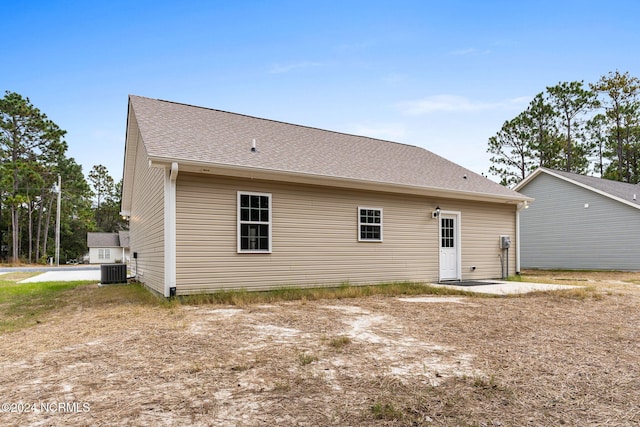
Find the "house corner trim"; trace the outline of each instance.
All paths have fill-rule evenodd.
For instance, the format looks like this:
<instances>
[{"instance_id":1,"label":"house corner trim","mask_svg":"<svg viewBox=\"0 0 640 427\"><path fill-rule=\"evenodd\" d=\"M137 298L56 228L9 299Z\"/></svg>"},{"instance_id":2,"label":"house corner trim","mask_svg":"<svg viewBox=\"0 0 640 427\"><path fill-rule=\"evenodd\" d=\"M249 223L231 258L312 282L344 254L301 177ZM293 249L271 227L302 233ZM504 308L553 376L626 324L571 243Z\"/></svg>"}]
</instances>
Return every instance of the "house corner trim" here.
<instances>
[{"instance_id":1,"label":"house corner trim","mask_svg":"<svg viewBox=\"0 0 640 427\"><path fill-rule=\"evenodd\" d=\"M173 162L165 168L165 183L164 188L165 204L164 209L165 213L164 218L165 226L164 243L165 241L164 260L164 296L168 297L175 293L176 281L176 184L179 167L177 162Z\"/></svg>"}]
</instances>

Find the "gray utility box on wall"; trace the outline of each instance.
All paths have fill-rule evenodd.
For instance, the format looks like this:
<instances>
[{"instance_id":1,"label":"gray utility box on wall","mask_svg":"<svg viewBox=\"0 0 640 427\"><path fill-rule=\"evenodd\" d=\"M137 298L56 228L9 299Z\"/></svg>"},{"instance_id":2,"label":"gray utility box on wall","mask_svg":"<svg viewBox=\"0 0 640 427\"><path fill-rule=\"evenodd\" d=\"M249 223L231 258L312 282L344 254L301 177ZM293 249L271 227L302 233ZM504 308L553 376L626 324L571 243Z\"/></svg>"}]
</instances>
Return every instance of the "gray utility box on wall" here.
<instances>
[{"instance_id":1,"label":"gray utility box on wall","mask_svg":"<svg viewBox=\"0 0 640 427\"><path fill-rule=\"evenodd\" d=\"M510 236L506 235L501 235L500 238L500 248L503 249L509 249L511 245L511 240Z\"/></svg>"},{"instance_id":2,"label":"gray utility box on wall","mask_svg":"<svg viewBox=\"0 0 640 427\"><path fill-rule=\"evenodd\" d=\"M126 269L126 264L101 264L101 284L108 284L125 283L127 282Z\"/></svg>"}]
</instances>

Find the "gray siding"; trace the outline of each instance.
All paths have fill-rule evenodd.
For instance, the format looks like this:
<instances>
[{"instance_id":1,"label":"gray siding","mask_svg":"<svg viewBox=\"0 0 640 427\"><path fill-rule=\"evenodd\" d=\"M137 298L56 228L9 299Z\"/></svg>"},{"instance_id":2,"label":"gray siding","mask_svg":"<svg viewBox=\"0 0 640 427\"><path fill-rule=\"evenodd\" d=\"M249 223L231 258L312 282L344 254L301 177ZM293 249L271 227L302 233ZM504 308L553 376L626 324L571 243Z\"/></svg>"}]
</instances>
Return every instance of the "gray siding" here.
<instances>
[{"instance_id":1,"label":"gray siding","mask_svg":"<svg viewBox=\"0 0 640 427\"><path fill-rule=\"evenodd\" d=\"M520 190L521 193L536 199L529 208L521 212L522 268L563 269L587 269L640 270L640 211L610 198L544 173L542 173Z\"/></svg>"},{"instance_id":2,"label":"gray siding","mask_svg":"<svg viewBox=\"0 0 640 427\"><path fill-rule=\"evenodd\" d=\"M290 285L301 286L335 285L345 282L361 284L395 281L437 281L439 272L438 221L431 218L431 212L437 204L444 210L460 211L462 231L462 278L496 278L501 276L500 252L497 238L501 234L515 235L515 209L513 205L454 201L443 199L435 200L423 197L221 177L179 173L177 183L177 292L182 294L223 289L241 289L256 290ZM272 193L273 232L273 252L269 254L238 254L236 237L237 223L237 195L238 191ZM384 241L379 243L357 242L357 206L383 208ZM515 268L515 251L511 251L511 273Z\"/></svg>"},{"instance_id":3,"label":"gray siding","mask_svg":"<svg viewBox=\"0 0 640 427\"><path fill-rule=\"evenodd\" d=\"M133 195L130 214L130 251L138 253L137 263L132 258L131 263L133 268L138 267L136 272L138 280L159 293L164 293L164 170L149 167L148 157L137 128L135 117L132 113L130 117L129 129L127 139L135 138L137 150L133 185Z\"/></svg>"}]
</instances>

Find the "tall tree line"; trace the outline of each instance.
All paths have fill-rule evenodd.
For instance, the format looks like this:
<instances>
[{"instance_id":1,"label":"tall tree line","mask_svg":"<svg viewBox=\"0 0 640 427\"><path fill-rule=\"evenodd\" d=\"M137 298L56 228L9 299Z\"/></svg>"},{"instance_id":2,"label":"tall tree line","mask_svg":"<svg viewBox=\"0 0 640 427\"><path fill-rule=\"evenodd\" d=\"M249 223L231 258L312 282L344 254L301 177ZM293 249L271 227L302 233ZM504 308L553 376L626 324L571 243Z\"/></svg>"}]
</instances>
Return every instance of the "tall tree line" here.
<instances>
[{"instance_id":1,"label":"tall tree line","mask_svg":"<svg viewBox=\"0 0 640 427\"><path fill-rule=\"evenodd\" d=\"M545 167L584 174L593 173L605 178L632 183L640 183L640 79L630 76L628 72L622 73L615 71L601 77L597 82L586 84L582 81L561 82L536 95L525 110L512 119L505 122L498 133L490 138L487 151L492 155L490 173L498 176L504 185L514 185L538 167Z\"/></svg>"},{"instance_id":2,"label":"tall tree line","mask_svg":"<svg viewBox=\"0 0 640 427\"><path fill-rule=\"evenodd\" d=\"M92 171L99 170L101 183L97 186L90 173L91 186L87 181L80 165L66 154L68 146L64 138L67 133L52 121L26 98L17 93L8 91L0 101L0 260L33 263L42 262L54 253L55 228L58 191L58 176L62 181L60 219L60 255L62 260L81 257L87 250L86 235L88 231L116 231L126 227L126 223L118 216L119 204L119 189L104 166L98 165Z\"/></svg>"}]
</instances>

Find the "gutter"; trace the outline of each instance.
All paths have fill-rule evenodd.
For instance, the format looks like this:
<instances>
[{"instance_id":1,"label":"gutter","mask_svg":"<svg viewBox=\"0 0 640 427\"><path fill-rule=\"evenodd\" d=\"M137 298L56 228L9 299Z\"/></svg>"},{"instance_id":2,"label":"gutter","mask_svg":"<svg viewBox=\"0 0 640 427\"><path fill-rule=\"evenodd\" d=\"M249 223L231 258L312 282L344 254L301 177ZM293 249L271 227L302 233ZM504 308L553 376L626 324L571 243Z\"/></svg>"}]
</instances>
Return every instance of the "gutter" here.
<instances>
[{"instance_id":1,"label":"gutter","mask_svg":"<svg viewBox=\"0 0 640 427\"><path fill-rule=\"evenodd\" d=\"M520 234L520 211L528 208L528 202L527 201L518 203L516 211L516 255L515 253L516 259L516 274L520 276L521 264L521 258L520 251L521 247Z\"/></svg>"},{"instance_id":2,"label":"gutter","mask_svg":"<svg viewBox=\"0 0 640 427\"><path fill-rule=\"evenodd\" d=\"M164 167L165 174L164 185L164 277L164 297L176 296L176 182L178 174L179 166L177 162L172 162L171 164Z\"/></svg>"},{"instance_id":3,"label":"gutter","mask_svg":"<svg viewBox=\"0 0 640 427\"><path fill-rule=\"evenodd\" d=\"M466 200L483 201L498 203L508 203L531 202L535 199L521 194L517 194L513 196L472 191L386 182L364 180L345 177L331 176L243 166L205 163L190 161L180 161L181 171L205 174L215 174L235 177L299 183L305 184L330 186L344 188L417 195L433 197L442 197ZM156 167L168 167L170 159L149 156L150 165Z\"/></svg>"}]
</instances>

